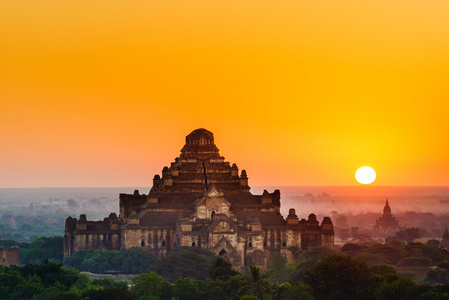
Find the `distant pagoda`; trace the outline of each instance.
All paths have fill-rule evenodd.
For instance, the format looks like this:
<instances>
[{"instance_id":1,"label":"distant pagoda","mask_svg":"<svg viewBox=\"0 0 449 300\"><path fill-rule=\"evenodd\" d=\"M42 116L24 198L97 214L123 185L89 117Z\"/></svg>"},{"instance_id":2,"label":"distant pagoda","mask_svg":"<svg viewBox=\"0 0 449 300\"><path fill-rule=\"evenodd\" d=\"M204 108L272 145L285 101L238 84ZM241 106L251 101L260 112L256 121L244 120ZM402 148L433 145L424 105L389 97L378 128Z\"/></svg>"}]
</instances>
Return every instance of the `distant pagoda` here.
<instances>
[{"instance_id":1,"label":"distant pagoda","mask_svg":"<svg viewBox=\"0 0 449 300\"><path fill-rule=\"evenodd\" d=\"M386 199L386 203L383 212L382 216L377 219L375 224L374 227L375 232L380 233L393 233L399 230L400 226L398 221L396 217L392 215L390 205L389 207L388 199Z\"/></svg>"}]
</instances>

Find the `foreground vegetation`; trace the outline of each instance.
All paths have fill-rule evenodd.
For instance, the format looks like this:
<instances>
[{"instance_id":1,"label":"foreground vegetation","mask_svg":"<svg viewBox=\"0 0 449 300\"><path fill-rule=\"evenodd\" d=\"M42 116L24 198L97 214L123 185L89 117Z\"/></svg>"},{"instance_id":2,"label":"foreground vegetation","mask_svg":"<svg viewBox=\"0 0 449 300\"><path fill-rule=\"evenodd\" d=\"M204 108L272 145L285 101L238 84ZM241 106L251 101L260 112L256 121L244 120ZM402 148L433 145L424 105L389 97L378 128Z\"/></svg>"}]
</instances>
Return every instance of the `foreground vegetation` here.
<instances>
[{"instance_id":1,"label":"foreground vegetation","mask_svg":"<svg viewBox=\"0 0 449 300\"><path fill-rule=\"evenodd\" d=\"M63 236L55 236L53 237L40 237L36 238L33 242L29 243L25 242L19 242L12 240L0 240L0 247L19 247L20 264L25 264L29 263L36 264L40 264L46 260L59 263L63 261Z\"/></svg>"},{"instance_id":2,"label":"foreground vegetation","mask_svg":"<svg viewBox=\"0 0 449 300\"><path fill-rule=\"evenodd\" d=\"M222 258L199 248L183 248L160 260L140 248L133 248L116 252L104 250L84 250L65 260L66 266L53 262L45 261L41 264L28 264L21 266L0 267L0 299L125 299L247 299L369 299L449 299L449 291L448 278L449 262L445 261L440 262L437 268L431 269L424 280L418 283L407 276L399 274L392 266L385 264L369 264L359 259L320 246L303 252L297 248L290 249L296 258L290 262L278 252L271 257L266 273L256 266L249 266L248 273L241 273L232 269L232 265ZM106 270L112 267L117 270L147 270L128 281L117 281L111 278L101 279L91 279L68 265Z\"/></svg>"}]
</instances>

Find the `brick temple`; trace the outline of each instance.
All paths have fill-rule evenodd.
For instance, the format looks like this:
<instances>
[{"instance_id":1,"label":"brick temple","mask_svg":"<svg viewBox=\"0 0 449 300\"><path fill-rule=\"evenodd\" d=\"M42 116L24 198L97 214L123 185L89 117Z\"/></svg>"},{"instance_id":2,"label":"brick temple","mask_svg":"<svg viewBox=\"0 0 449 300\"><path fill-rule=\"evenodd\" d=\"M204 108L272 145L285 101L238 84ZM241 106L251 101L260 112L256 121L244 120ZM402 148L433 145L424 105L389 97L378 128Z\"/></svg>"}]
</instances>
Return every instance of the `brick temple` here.
<instances>
[{"instance_id":1,"label":"brick temple","mask_svg":"<svg viewBox=\"0 0 449 300\"><path fill-rule=\"evenodd\" d=\"M285 255L289 255L288 246L298 246L304 249L321 245L334 248L334 233L331 219L326 216L320 224L315 215L311 213L308 218L299 220L294 209L290 209L286 220L280 213L280 190L270 193L265 190L262 195L253 195L248 184L248 177L245 169L240 172L236 164L230 165L220 153L215 143L213 133L204 129L197 129L189 134L179 156L170 165L163 168L162 175L154 175L153 185L148 194L140 194L137 190L132 194L120 194L120 212L118 217L113 213L102 221L87 221L86 215L81 215L79 219L68 217L66 223L64 249L64 257L70 256L81 249L104 249L117 250L122 248L141 247L151 251L158 257L162 257L182 246L197 247L209 250L218 255L222 255L238 269L244 269L251 264L266 267L271 254L279 251Z\"/></svg>"}]
</instances>

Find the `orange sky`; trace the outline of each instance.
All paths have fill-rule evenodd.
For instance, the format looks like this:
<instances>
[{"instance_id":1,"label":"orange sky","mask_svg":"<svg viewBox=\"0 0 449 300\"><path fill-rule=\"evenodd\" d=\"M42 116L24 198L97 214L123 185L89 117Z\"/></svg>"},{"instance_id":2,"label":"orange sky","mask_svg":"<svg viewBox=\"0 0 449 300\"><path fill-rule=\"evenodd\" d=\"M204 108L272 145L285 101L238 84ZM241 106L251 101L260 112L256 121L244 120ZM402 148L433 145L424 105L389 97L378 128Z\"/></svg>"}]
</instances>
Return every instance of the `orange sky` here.
<instances>
[{"instance_id":1,"label":"orange sky","mask_svg":"<svg viewBox=\"0 0 449 300\"><path fill-rule=\"evenodd\" d=\"M71 186L150 186L153 176L178 155L187 134L200 126L212 131L221 154L229 161L247 170L251 185L357 185L353 174L362 165L372 166L377 172L376 185L449 185L449 2L445 0L307 1L159 0L110 1L89 0L73 1L12 1L0 0L0 187Z\"/></svg>"}]
</instances>

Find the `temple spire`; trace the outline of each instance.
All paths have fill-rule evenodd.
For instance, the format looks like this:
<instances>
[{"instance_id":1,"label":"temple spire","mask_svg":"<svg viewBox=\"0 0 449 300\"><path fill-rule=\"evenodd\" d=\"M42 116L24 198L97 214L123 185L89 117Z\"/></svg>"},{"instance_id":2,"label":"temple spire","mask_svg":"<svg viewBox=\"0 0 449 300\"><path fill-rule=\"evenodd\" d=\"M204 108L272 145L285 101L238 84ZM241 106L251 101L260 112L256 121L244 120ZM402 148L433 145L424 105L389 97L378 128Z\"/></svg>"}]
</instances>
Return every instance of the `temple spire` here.
<instances>
[{"instance_id":1,"label":"temple spire","mask_svg":"<svg viewBox=\"0 0 449 300\"><path fill-rule=\"evenodd\" d=\"M386 200L385 208L384 206L383 213L384 215L389 214L391 214L391 209L388 202L388 197Z\"/></svg>"}]
</instances>

